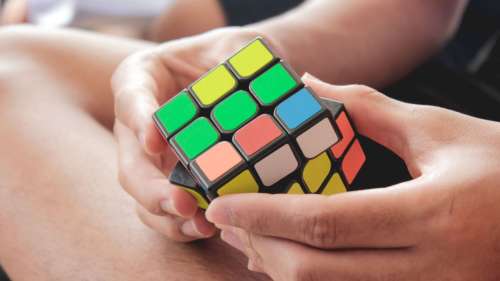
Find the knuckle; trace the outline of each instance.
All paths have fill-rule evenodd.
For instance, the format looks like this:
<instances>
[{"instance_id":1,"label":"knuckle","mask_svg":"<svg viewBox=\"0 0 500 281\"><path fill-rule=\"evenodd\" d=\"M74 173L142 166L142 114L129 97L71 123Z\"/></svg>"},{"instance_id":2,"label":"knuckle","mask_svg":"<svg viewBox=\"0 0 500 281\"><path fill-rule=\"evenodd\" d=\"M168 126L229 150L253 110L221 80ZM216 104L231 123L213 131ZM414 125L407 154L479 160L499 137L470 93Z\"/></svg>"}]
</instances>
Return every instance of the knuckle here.
<instances>
[{"instance_id":1,"label":"knuckle","mask_svg":"<svg viewBox=\"0 0 500 281\"><path fill-rule=\"evenodd\" d=\"M357 99L368 100L377 101L383 99L384 97L381 93L374 89L370 87L365 85L356 84L350 86L353 87L353 94Z\"/></svg>"},{"instance_id":2,"label":"knuckle","mask_svg":"<svg viewBox=\"0 0 500 281\"><path fill-rule=\"evenodd\" d=\"M252 263L258 267L260 267L264 266L263 258L262 257L259 253L255 246L256 242L255 243L256 238L254 234L245 232L246 239L246 243L245 249L246 247L246 253L248 257L252 262Z\"/></svg>"},{"instance_id":3,"label":"knuckle","mask_svg":"<svg viewBox=\"0 0 500 281\"><path fill-rule=\"evenodd\" d=\"M336 244L337 238L337 217L335 214L322 211L318 211L307 218L303 224L302 232L304 241L308 244L319 247L332 247Z\"/></svg>"},{"instance_id":4,"label":"knuckle","mask_svg":"<svg viewBox=\"0 0 500 281\"><path fill-rule=\"evenodd\" d=\"M132 84L121 87L123 88L115 91L115 104L114 109L116 117L125 124L130 126L130 122L134 120L142 113L138 111L137 104L139 102L144 102L144 104L154 104L155 100L147 95L140 95L140 93L145 93L149 92L148 86L141 84Z\"/></svg>"},{"instance_id":5,"label":"knuckle","mask_svg":"<svg viewBox=\"0 0 500 281\"><path fill-rule=\"evenodd\" d=\"M132 79L142 70L149 73L151 70L152 65L156 65L155 63L158 59L158 55L152 51L141 51L133 54L123 60L119 65L116 70L113 74L111 78L111 84L113 91L117 97L124 92L129 92L137 89L141 84L137 84L137 79ZM135 87L130 87L131 84Z\"/></svg>"}]
</instances>

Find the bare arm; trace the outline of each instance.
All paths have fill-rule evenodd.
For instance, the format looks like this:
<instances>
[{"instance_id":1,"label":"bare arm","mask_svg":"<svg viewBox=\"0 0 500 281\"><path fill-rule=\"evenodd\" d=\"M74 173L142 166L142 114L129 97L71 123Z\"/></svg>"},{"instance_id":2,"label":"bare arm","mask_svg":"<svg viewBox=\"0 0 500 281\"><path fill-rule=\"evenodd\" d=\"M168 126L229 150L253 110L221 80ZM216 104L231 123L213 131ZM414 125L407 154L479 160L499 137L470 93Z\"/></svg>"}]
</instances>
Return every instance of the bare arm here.
<instances>
[{"instance_id":1,"label":"bare arm","mask_svg":"<svg viewBox=\"0 0 500 281\"><path fill-rule=\"evenodd\" d=\"M383 0L361 1L326 0L311 0L286 14L251 26L274 40L281 47L281 51L294 66L300 70L311 72L336 83L361 83L376 86L381 86L399 77L440 48L453 34L459 22L467 0L444 0L440 1L428 0Z\"/></svg>"}]
</instances>

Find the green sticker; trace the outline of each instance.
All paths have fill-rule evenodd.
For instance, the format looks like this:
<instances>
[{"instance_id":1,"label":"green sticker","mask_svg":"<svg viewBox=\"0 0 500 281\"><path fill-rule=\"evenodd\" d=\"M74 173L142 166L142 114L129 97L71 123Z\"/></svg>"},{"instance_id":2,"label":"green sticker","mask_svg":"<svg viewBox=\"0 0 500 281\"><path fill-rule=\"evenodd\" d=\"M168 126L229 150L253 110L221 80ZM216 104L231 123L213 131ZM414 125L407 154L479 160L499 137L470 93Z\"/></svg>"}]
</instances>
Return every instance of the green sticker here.
<instances>
[{"instance_id":1,"label":"green sticker","mask_svg":"<svg viewBox=\"0 0 500 281\"><path fill-rule=\"evenodd\" d=\"M263 105L269 105L280 99L282 97L298 86L298 83L285 67L280 62L271 68L255 79L250 83L250 88L251 90Z\"/></svg>"},{"instance_id":2,"label":"green sticker","mask_svg":"<svg viewBox=\"0 0 500 281\"><path fill-rule=\"evenodd\" d=\"M223 130L228 131L233 131L239 128L243 124L254 116L255 116L258 110L257 103L253 99L248 92L241 90L236 92L221 102L215 107L213 111L213 115L215 120Z\"/></svg>"},{"instance_id":3,"label":"green sticker","mask_svg":"<svg viewBox=\"0 0 500 281\"><path fill-rule=\"evenodd\" d=\"M197 112L197 108L193 100L190 96L188 92L184 91L175 96L159 109L155 114L157 119L165 130L168 135L172 134L185 125L194 118Z\"/></svg>"},{"instance_id":4,"label":"green sticker","mask_svg":"<svg viewBox=\"0 0 500 281\"><path fill-rule=\"evenodd\" d=\"M187 126L176 135L175 135L173 139L178 148L184 152L188 160L192 160L200 154L216 143L219 137L219 133L217 131L208 119L204 117L200 117Z\"/></svg>"}]
</instances>

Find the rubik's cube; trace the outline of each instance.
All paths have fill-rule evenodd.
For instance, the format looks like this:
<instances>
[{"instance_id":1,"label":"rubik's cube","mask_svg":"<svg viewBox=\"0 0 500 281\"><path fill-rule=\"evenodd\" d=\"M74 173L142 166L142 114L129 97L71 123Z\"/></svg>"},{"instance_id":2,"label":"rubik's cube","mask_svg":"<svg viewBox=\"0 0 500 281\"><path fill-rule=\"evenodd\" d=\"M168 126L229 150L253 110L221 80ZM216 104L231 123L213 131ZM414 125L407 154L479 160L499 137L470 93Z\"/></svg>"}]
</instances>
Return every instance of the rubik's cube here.
<instances>
[{"instance_id":1,"label":"rubik's cube","mask_svg":"<svg viewBox=\"0 0 500 281\"><path fill-rule=\"evenodd\" d=\"M332 100L318 98L311 89L305 86L287 64L274 54L262 38L257 38L224 62L217 66L165 103L153 116L156 125L180 160L170 176L170 181L184 188L196 198L201 208L206 208L211 199L228 194L256 192L302 194L313 193L329 195L347 191L366 160L353 126L342 104Z\"/></svg>"}]
</instances>

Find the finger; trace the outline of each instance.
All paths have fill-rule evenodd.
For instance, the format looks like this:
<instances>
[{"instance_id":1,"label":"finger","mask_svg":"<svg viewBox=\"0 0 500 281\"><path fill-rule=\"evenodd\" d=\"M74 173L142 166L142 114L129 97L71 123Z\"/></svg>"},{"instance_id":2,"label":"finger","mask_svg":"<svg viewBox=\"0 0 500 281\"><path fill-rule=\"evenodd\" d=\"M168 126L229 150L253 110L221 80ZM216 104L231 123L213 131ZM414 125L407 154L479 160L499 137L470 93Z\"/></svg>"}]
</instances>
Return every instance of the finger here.
<instances>
[{"instance_id":1,"label":"finger","mask_svg":"<svg viewBox=\"0 0 500 281\"><path fill-rule=\"evenodd\" d=\"M211 203L207 211L207 219L218 226L229 226L238 227L255 234L284 238L300 242L314 247L334 249L359 247L372 248L393 248L414 246L417 242L424 222L424 210L419 203L420 190L423 186L423 180L419 179L392 187L340 194L329 197L318 195L305 195L297 196L281 194L272 195L266 194L251 194L226 196L218 198Z\"/></svg>"},{"instance_id":2,"label":"finger","mask_svg":"<svg viewBox=\"0 0 500 281\"><path fill-rule=\"evenodd\" d=\"M243 251L249 259L249 268L254 271L263 272L270 276L274 281L315 280L403 280L412 273L417 273L423 266L415 263L415 253L410 249L349 250L339 251L325 251L309 247L290 241L257 235L237 230L223 230L221 234L222 239L234 247Z\"/></svg>"},{"instance_id":3,"label":"finger","mask_svg":"<svg viewBox=\"0 0 500 281\"><path fill-rule=\"evenodd\" d=\"M157 110L159 103L165 100L167 96L174 94L177 86L170 73L156 53L152 51L138 53L126 59L119 67L113 76L112 83L113 92L115 96L115 112L117 119L121 121L124 125L131 129L139 140L144 148L148 153L155 154L165 150L166 144L162 139L161 136L155 128L152 118L153 113Z\"/></svg>"},{"instance_id":4,"label":"finger","mask_svg":"<svg viewBox=\"0 0 500 281\"><path fill-rule=\"evenodd\" d=\"M404 103L390 98L369 87L360 85L338 86L329 84L321 81L307 73L303 78L304 82L312 88L318 95L340 101L345 104L346 108L357 127L360 133L370 138L404 158L409 142L408 129L412 127L410 118L412 110L415 105Z\"/></svg>"},{"instance_id":5,"label":"finger","mask_svg":"<svg viewBox=\"0 0 500 281\"><path fill-rule=\"evenodd\" d=\"M150 212L159 215L166 213L181 216L187 218L191 218L196 214L197 208L196 200L190 195L182 189L171 184L163 173L158 169L141 149L137 140L129 129L123 125L117 120L115 124L115 134L118 140L119 158L119 179L122 186L128 193Z\"/></svg>"},{"instance_id":6,"label":"finger","mask_svg":"<svg viewBox=\"0 0 500 281\"><path fill-rule=\"evenodd\" d=\"M215 232L213 230L207 234L199 231L195 225L195 221L192 219L188 220L177 217L171 215L163 216L157 216L152 214L147 210L140 205L137 205L137 213L142 222L146 225L152 229L173 240L181 242L188 242L199 239L211 237ZM205 231L207 229L202 229Z\"/></svg>"},{"instance_id":7,"label":"finger","mask_svg":"<svg viewBox=\"0 0 500 281\"><path fill-rule=\"evenodd\" d=\"M196 235L200 235L204 238L212 237L216 232L217 230L215 226L206 219L204 211L200 210L199 208L195 216L190 220L190 224L186 225L183 226L183 232L187 234L192 236L193 235L189 233L195 233Z\"/></svg>"}]
</instances>

